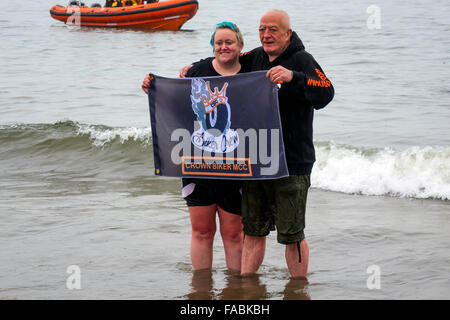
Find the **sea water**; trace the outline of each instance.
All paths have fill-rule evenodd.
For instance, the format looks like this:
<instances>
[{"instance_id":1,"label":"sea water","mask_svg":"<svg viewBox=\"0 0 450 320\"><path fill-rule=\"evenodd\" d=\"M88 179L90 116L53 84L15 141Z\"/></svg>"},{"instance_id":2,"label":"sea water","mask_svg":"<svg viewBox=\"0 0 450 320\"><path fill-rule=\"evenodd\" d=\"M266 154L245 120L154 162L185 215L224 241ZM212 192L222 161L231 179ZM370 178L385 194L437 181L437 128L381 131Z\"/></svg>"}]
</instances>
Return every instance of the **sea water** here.
<instances>
[{"instance_id":1,"label":"sea water","mask_svg":"<svg viewBox=\"0 0 450 320\"><path fill-rule=\"evenodd\" d=\"M395 3L362 1L276 2L200 1L199 12L178 31L143 32L120 29L72 27L52 19L48 13L53 1L19 3L0 12L0 213L0 299L289 299L423 299L450 299L450 252L450 84L450 5L447 1ZM180 67L212 54L209 40L214 24L225 20L236 22L244 34L245 52L259 45L257 26L261 15L269 8L285 9L290 15L292 26L335 86L336 96L326 108L315 113L314 134L317 160L312 173L312 186L308 198L305 234L310 247L310 263L307 284L292 283L284 259L284 249L273 233L268 238L266 256L256 279L246 281L227 272L220 235L216 236L213 271L205 274L194 273L189 258L190 226L187 209L181 195L179 179L155 178L147 97L140 88L144 75L150 72L167 77L177 77ZM74 276L78 277L78 286L71 285Z\"/></svg>"}]
</instances>

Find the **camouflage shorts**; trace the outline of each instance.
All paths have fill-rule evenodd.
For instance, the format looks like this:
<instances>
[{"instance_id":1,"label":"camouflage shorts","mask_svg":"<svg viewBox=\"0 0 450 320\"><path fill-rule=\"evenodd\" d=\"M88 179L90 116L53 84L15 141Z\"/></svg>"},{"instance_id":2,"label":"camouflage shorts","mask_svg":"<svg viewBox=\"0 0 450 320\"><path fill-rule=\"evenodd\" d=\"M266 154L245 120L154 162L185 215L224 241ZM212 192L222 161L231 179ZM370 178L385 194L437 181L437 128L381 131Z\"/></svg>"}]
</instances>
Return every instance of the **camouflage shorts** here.
<instances>
[{"instance_id":1,"label":"camouflage shorts","mask_svg":"<svg viewBox=\"0 0 450 320\"><path fill-rule=\"evenodd\" d=\"M307 195L310 184L310 175L295 175L287 177L273 180L245 181L243 185L242 212L242 222L244 226L244 234L251 236L267 236L271 230L277 230L277 239L279 243L284 244L295 243L304 239L305 218L305 214Z\"/></svg>"}]
</instances>

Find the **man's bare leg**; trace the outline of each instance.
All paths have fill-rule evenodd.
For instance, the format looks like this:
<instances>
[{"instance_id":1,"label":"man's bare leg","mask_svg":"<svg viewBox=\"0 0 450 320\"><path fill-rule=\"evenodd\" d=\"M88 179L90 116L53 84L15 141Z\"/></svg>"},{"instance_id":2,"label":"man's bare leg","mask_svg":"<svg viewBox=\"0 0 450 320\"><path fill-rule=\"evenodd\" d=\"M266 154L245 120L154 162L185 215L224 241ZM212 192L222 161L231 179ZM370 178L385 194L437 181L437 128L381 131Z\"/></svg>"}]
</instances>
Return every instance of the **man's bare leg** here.
<instances>
[{"instance_id":1,"label":"man's bare leg","mask_svg":"<svg viewBox=\"0 0 450 320\"><path fill-rule=\"evenodd\" d=\"M255 274L261 265L264 259L266 242L266 237L257 237L245 235L244 237L244 241L242 257L241 275L246 275Z\"/></svg>"},{"instance_id":2,"label":"man's bare leg","mask_svg":"<svg viewBox=\"0 0 450 320\"><path fill-rule=\"evenodd\" d=\"M303 239L300 244L301 260L301 264L299 261L299 257L297 243L290 244L286 245L285 256L287 264L290 274L292 278L306 278L307 273L308 269L309 257L309 249L307 244L306 239Z\"/></svg>"}]
</instances>

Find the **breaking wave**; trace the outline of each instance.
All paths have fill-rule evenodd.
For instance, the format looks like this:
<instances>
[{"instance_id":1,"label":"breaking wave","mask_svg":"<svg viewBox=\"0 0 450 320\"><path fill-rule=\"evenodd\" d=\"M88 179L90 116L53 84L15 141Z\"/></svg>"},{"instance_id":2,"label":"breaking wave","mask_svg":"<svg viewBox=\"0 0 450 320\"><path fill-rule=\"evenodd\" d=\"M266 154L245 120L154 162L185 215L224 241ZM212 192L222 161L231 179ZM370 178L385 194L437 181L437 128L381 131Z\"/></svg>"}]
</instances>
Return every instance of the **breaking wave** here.
<instances>
[{"instance_id":1,"label":"breaking wave","mask_svg":"<svg viewBox=\"0 0 450 320\"><path fill-rule=\"evenodd\" d=\"M373 195L378 196L385 195L397 197L426 198L450 200L450 147L436 146L412 147L405 150L397 150L390 148L377 149L365 148L337 144L329 141L315 141L317 159L312 172L312 187L327 190L352 194ZM61 159L79 154L79 161L104 161L110 163L116 161L116 166L124 165L136 159L147 159L153 157L152 153L151 131L149 127L110 127L102 125L91 125L68 121L51 124L20 124L0 126L0 153L3 159L16 156L57 157Z\"/></svg>"},{"instance_id":2,"label":"breaking wave","mask_svg":"<svg viewBox=\"0 0 450 320\"><path fill-rule=\"evenodd\" d=\"M398 197L431 198L446 200L450 200L450 148L437 146L412 147L402 151L398 151L391 148L375 149L356 148L351 146L339 145L332 142L315 142L317 160L312 171L312 186L318 188L334 191L367 195L389 195Z\"/></svg>"}]
</instances>

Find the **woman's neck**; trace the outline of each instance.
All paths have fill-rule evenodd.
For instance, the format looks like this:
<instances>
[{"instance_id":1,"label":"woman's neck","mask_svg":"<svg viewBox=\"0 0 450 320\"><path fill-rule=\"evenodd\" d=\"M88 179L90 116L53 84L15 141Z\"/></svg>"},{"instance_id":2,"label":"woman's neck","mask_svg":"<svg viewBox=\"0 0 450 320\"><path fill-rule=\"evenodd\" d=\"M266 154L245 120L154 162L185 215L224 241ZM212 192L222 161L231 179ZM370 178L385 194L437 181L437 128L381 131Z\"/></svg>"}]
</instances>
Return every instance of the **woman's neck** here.
<instances>
[{"instance_id":1,"label":"woman's neck","mask_svg":"<svg viewBox=\"0 0 450 320\"><path fill-rule=\"evenodd\" d=\"M222 64L216 59L213 59L212 64L216 72L223 76L226 75L232 75L237 73L240 71L241 67L239 60L233 61L232 63Z\"/></svg>"}]
</instances>

